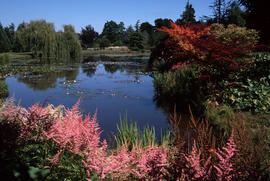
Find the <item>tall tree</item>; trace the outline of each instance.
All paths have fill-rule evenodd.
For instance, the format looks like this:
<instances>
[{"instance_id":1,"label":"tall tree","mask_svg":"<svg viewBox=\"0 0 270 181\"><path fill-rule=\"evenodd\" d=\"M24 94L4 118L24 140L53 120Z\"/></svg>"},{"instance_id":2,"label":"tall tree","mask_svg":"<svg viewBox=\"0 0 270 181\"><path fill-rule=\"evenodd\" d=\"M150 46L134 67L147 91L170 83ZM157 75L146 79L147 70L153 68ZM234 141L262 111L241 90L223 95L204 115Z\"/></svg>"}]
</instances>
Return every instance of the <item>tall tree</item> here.
<instances>
[{"instance_id":1,"label":"tall tree","mask_svg":"<svg viewBox=\"0 0 270 181\"><path fill-rule=\"evenodd\" d=\"M147 22L145 22L140 25L140 30L142 33L144 38L145 44L149 45L151 47L153 45L154 41L153 37L154 31L154 26Z\"/></svg>"},{"instance_id":2,"label":"tall tree","mask_svg":"<svg viewBox=\"0 0 270 181\"><path fill-rule=\"evenodd\" d=\"M153 33L153 29L154 29L153 25L152 25L148 22L143 22L140 26L140 30L141 32L145 31L149 34L152 34Z\"/></svg>"},{"instance_id":3,"label":"tall tree","mask_svg":"<svg viewBox=\"0 0 270 181\"><path fill-rule=\"evenodd\" d=\"M224 23L225 21L226 13L228 9L228 2L227 4L225 0L214 0L213 4L209 7L212 9L214 18L217 23Z\"/></svg>"},{"instance_id":4,"label":"tall tree","mask_svg":"<svg viewBox=\"0 0 270 181\"><path fill-rule=\"evenodd\" d=\"M129 25L126 30L125 32L125 36L123 37L123 41L127 46L129 44L129 40L134 31L135 31L133 27L131 26L133 25Z\"/></svg>"},{"instance_id":5,"label":"tall tree","mask_svg":"<svg viewBox=\"0 0 270 181\"><path fill-rule=\"evenodd\" d=\"M229 9L228 10L227 20L227 24L234 24L238 26L243 26L241 27L245 26L246 22L244 18L243 17L244 13L239 6L239 4L235 1L234 0L231 4Z\"/></svg>"},{"instance_id":6,"label":"tall tree","mask_svg":"<svg viewBox=\"0 0 270 181\"><path fill-rule=\"evenodd\" d=\"M60 59L76 58L80 58L81 52L81 48L79 38L74 29L71 25L64 25L64 32L60 31L59 32L55 32L54 24L48 23L43 20L38 21L31 21L29 24L25 23L20 24L15 34L16 44L16 50L26 52L32 51L33 56L43 58L48 58L57 60Z\"/></svg>"},{"instance_id":7,"label":"tall tree","mask_svg":"<svg viewBox=\"0 0 270 181\"><path fill-rule=\"evenodd\" d=\"M155 28L160 28L164 26L170 28L171 27L170 22L171 21L173 20L169 19L166 19L168 18L162 19L163 18L159 18L155 20Z\"/></svg>"},{"instance_id":8,"label":"tall tree","mask_svg":"<svg viewBox=\"0 0 270 181\"><path fill-rule=\"evenodd\" d=\"M11 43L9 38L6 32L4 27L3 27L1 23L0 24L0 53L2 52L6 52L10 50L11 48Z\"/></svg>"},{"instance_id":9,"label":"tall tree","mask_svg":"<svg viewBox=\"0 0 270 181\"><path fill-rule=\"evenodd\" d=\"M195 16L195 9L191 6L193 5L189 3L189 0L188 0L186 5L185 10L182 14L181 17L182 22L185 24L192 24L196 23Z\"/></svg>"},{"instance_id":10,"label":"tall tree","mask_svg":"<svg viewBox=\"0 0 270 181\"><path fill-rule=\"evenodd\" d=\"M107 21L104 25L103 31L101 35L101 37L103 37L105 36L110 42L111 43L115 45L120 45L122 44L124 40L123 41L125 34L125 29L123 21L118 24L116 22L112 21Z\"/></svg>"},{"instance_id":11,"label":"tall tree","mask_svg":"<svg viewBox=\"0 0 270 181\"><path fill-rule=\"evenodd\" d=\"M104 27L101 35L106 37L111 43L115 42L117 39L118 34L119 30L119 27L117 23L113 21L107 21L104 25Z\"/></svg>"},{"instance_id":12,"label":"tall tree","mask_svg":"<svg viewBox=\"0 0 270 181\"><path fill-rule=\"evenodd\" d=\"M81 43L83 47L87 48L92 47L93 43L95 42L98 37L98 34L91 25L87 25L84 29L83 27L80 34Z\"/></svg>"}]
</instances>

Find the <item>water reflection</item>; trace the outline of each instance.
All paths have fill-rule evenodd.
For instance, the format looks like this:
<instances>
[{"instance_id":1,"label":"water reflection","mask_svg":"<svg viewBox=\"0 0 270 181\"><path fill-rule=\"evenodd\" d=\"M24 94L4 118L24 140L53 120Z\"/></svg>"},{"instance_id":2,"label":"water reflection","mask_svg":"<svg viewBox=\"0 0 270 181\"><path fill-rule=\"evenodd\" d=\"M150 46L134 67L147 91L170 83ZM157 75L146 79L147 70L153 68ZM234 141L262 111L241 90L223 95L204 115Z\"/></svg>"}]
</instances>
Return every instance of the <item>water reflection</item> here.
<instances>
[{"instance_id":1,"label":"water reflection","mask_svg":"<svg viewBox=\"0 0 270 181\"><path fill-rule=\"evenodd\" d=\"M105 70L107 72L112 73L112 74L121 69L121 66L120 65L110 64L104 64Z\"/></svg>"},{"instance_id":2,"label":"water reflection","mask_svg":"<svg viewBox=\"0 0 270 181\"><path fill-rule=\"evenodd\" d=\"M28 73L23 75L19 75L18 77L18 81L23 83L27 85L29 88L33 88L35 90L46 90L49 88L55 88L57 83L57 81L60 77L62 79L64 78L69 81L75 80L79 73L79 64L75 64L72 66L64 67L62 66L55 71L42 73ZM43 65L46 66L52 66L50 65Z\"/></svg>"},{"instance_id":3,"label":"water reflection","mask_svg":"<svg viewBox=\"0 0 270 181\"><path fill-rule=\"evenodd\" d=\"M95 73L97 68L97 65L94 65L84 64L81 66L83 73L85 73L88 77L92 77Z\"/></svg>"}]
</instances>

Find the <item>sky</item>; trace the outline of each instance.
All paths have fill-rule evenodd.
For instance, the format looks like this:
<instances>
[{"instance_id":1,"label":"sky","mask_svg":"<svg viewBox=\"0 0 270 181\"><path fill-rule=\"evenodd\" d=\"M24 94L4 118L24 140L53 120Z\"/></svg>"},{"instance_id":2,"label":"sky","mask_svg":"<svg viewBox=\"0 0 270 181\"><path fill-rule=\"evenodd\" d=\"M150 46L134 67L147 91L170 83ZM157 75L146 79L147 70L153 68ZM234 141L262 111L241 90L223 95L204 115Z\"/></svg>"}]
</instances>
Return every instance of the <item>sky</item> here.
<instances>
[{"instance_id":1,"label":"sky","mask_svg":"<svg viewBox=\"0 0 270 181\"><path fill-rule=\"evenodd\" d=\"M0 21L4 27L14 22L16 27L23 22L30 22L30 20L40 20L42 19L54 23L56 30L62 30L62 25L67 24L72 24L75 28L76 32L80 32L82 28L89 24L92 25L97 32L101 33L105 22L112 20L117 23L124 22L126 28L128 25L134 25L138 19L141 23L146 21L154 25L154 20L158 18L169 18L173 20L178 19L184 10L187 0L111 0L0 0ZM211 16L211 10L209 6L214 0L189 0L195 10L196 19L199 20L204 15Z\"/></svg>"}]
</instances>

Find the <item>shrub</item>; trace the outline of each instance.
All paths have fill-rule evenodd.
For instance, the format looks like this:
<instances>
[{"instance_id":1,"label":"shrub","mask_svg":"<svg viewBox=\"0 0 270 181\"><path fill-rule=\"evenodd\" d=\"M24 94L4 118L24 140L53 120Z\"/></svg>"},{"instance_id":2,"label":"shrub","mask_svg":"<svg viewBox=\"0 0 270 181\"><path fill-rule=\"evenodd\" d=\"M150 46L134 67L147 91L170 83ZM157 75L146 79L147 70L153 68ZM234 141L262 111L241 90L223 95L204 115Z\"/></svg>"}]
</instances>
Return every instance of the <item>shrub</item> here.
<instances>
[{"instance_id":1,"label":"shrub","mask_svg":"<svg viewBox=\"0 0 270 181\"><path fill-rule=\"evenodd\" d=\"M221 24L215 23L211 25L211 29L212 33L216 36L217 40L221 41L222 42L227 45L241 48L248 47L248 49L255 48L255 47L258 42L259 37L257 31L253 29L248 29L245 27L240 27L233 24L228 25L228 27L226 28Z\"/></svg>"},{"instance_id":2,"label":"shrub","mask_svg":"<svg viewBox=\"0 0 270 181\"><path fill-rule=\"evenodd\" d=\"M214 80L227 77L229 73L233 71L238 70L245 65L237 59L248 56L248 53L255 47L251 46L240 46L246 40L237 40L233 37L227 41L233 43L228 43L217 38L215 34L211 31L211 27L202 24L198 25L193 25L179 26L171 22L171 29L164 27L157 30L165 32L176 42L175 46L178 46L187 56L191 61L191 63L195 63L201 65L203 70L201 72L205 75L210 75L214 77ZM239 46L236 46L234 41L239 41Z\"/></svg>"},{"instance_id":3,"label":"shrub","mask_svg":"<svg viewBox=\"0 0 270 181\"><path fill-rule=\"evenodd\" d=\"M205 81L198 79L198 74L195 68L189 65L184 65L177 70L173 71L169 71L164 73L157 73L153 75L154 79L154 86L156 91L155 96L157 101L162 101L163 96L168 102L168 99L175 103L179 103L178 108L182 108L186 109L189 105L193 108L199 112L202 107L203 102L205 101L204 86Z\"/></svg>"},{"instance_id":4,"label":"shrub","mask_svg":"<svg viewBox=\"0 0 270 181\"><path fill-rule=\"evenodd\" d=\"M11 57L9 53L3 53L1 54L0 55L0 63L7 63L11 62Z\"/></svg>"},{"instance_id":5,"label":"shrub","mask_svg":"<svg viewBox=\"0 0 270 181\"><path fill-rule=\"evenodd\" d=\"M224 80L220 82L220 89L223 92L217 96L220 102L228 105L232 107L237 110L250 111L254 113L264 112L265 113L269 113L270 107L270 97L269 95L270 91L269 87L270 83L270 56L266 54L257 54L254 60L247 69L242 70L229 79L228 80Z\"/></svg>"},{"instance_id":6,"label":"shrub","mask_svg":"<svg viewBox=\"0 0 270 181\"><path fill-rule=\"evenodd\" d=\"M188 56L183 53L186 53L182 51L180 47L176 46L177 42L171 38L166 38L165 40L160 43L153 49L152 49L150 57L148 64L148 66L150 69L157 70L162 72L165 71L170 70L173 65L182 60L184 60L188 58L189 57L185 58L185 56Z\"/></svg>"},{"instance_id":7,"label":"shrub","mask_svg":"<svg viewBox=\"0 0 270 181\"><path fill-rule=\"evenodd\" d=\"M8 97L9 93L8 90L8 86L4 80L0 80L0 99L2 99Z\"/></svg>"}]
</instances>

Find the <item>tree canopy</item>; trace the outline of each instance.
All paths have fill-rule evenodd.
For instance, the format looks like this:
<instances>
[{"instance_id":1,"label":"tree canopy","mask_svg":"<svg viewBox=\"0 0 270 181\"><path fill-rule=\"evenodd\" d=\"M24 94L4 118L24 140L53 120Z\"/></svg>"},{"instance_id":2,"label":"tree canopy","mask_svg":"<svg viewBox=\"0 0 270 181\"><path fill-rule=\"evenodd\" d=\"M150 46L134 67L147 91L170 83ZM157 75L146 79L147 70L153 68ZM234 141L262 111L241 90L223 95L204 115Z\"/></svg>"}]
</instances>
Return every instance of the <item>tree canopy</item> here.
<instances>
[{"instance_id":1,"label":"tree canopy","mask_svg":"<svg viewBox=\"0 0 270 181\"><path fill-rule=\"evenodd\" d=\"M78 36L75 32L73 26L69 25L63 25L64 32L60 31L56 33L53 23L48 23L42 19L38 21L31 21L29 24L25 23L20 24L15 34L15 40L16 46L17 51L26 52L32 52L34 57L45 58L63 59L72 58L79 58L81 55L81 48Z\"/></svg>"},{"instance_id":2,"label":"tree canopy","mask_svg":"<svg viewBox=\"0 0 270 181\"><path fill-rule=\"evenodd\" d=\"M97 33L91 25L87 25L84 29L83 27L80 34L80 38L82 46L86 48L92 47L94 42L95 42L98 37L98 31Z\"/></svg>"},{"instance_id":3,"label":"tree canopy","mask_svg":"<svg viewBox=\"0 0 270 181\"><path fill-rule=\"evenodd\" d=\"M186 24L192 24L196 23L195 16L195 9L191 6L193 5L189 3L189 0L186 5L185 10L182 14L181 17L182 22Z\"/></svg>"}]
</instances>

